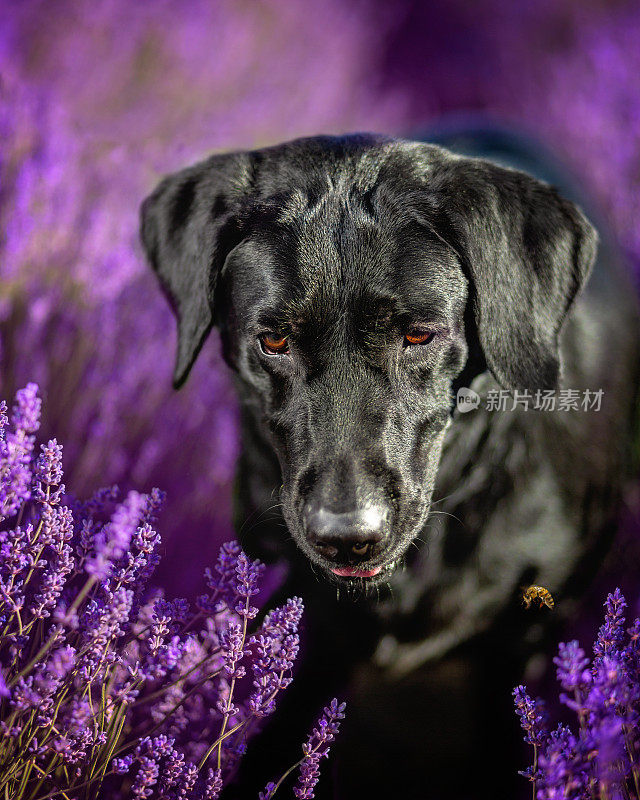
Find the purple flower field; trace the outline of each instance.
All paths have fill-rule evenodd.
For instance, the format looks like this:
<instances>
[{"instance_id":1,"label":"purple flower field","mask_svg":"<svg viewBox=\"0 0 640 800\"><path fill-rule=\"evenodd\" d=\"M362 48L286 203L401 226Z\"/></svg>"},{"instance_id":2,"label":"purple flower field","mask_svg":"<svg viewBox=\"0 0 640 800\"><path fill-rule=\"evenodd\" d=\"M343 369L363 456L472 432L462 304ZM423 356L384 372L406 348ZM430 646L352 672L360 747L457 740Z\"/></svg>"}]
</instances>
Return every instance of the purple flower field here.
<instances>
[{"instance_id":1,"label":"purple flower field","mask_svg":"<svg viewBox=\"0 0 640 800\"><path fill-rule=\"evenodd\" d=\"M214 568L204 570L208 592L198 596L193 606L185 599L168 600L148 583L159 561L160 536L154 523L165 496L156 488L146 495L132 490L123 499L115 488L101 489L84 503L67 493L63 480L63 447L54 439L36 448L42 404L33 382L17 392L9 415L5 401L0 401L0 794L13 800L79 797L215 800L234 777L249 740L273 711L281 693L290 684L299 646L298 629L304 609L300 598L291 598L258 621L259 608L254 605L265 566L248 559L234 540L221 546ZM319 764L338 732L345 705L331 700L302 749L302 757L276 782L269 782L260 797L271 798L292 771L299 767L294 795L310 799L319 776Z\"/></svg>"},{"instance_id":2,"label":"purple flower field","mask_svg":"<svg viewBox=\"0 0 640 800\"><path fill-rule=\"evenodd\" d=\"M157 488L144 495L132 489L123 499L114 487L99 490L86 502L72 496L63 483L63 447L54 439L36 447L43 403L33 382L17 392L11 409L0 403L0 792L11 798L87 797L215 800L236 775L249 740L272 713L281 694L290 685L298 651L303 602L294 596L258 620L259 608L254 604L265 566L247 558L235 541L222 544L214 568L204 570L208 591L191 604L185 599L169 600L149 582L159 562L160 537L155 524L165 496ZM625 627L626 600L618 588L605 601L605 620L597 634L591 662L576 640L560 644L555 662L562 691L559 700L577 716L577 729L561 723L552 731L543 701L531 698L522 684L512 692L526 742L534 747L533 765L520 773L532 783L533 800L640 800L640 619ZM344 718L345 704L332 699L304 744L301 758L276 781L267 782L258 800L270 800L296 769L295 798L313 798L322 759L327 757Z\"/></svg>"},{"instance_id":3,"label":"purple flower field","mask_svg":"<svg viewBox=\"0 0 640 800\"><path fill-rule=\"evenodd\" d=\"M180 593L191 594L203 566L202 556L230 537L230 497L236 442L236 407L213 335L184 390L175 394L170 386L175 341L174 320L141 254L137 238L138 204L162 174L217 149L259 146L299 135L365 129L406 135L450 112L481 109L539 135L573 166L602 205L637 273L640 269L640 48L640 10L635 3L569 2L502 3L495 0L392 4L335 0L320 4L283 0L248 3L161 0L152 4L107 0L96 3L26 1L5 3L0 26L0 159L0 326L0 378L4 397L34 379L45 397L43 430L64 440L67 478L80 495L107 482L147 490L158 484L168 493L163 550L172 572L160 568L159 579Z\"/></svg>"}]
</instances>

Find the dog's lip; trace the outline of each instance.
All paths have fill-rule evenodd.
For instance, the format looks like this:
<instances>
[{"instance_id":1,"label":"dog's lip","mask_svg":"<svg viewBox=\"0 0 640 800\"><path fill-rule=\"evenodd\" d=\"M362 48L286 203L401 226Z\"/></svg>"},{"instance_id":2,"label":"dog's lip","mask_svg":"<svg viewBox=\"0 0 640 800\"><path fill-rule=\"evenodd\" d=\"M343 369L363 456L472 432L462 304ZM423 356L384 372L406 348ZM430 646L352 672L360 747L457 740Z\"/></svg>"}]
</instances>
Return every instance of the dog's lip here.
<instances>
[{"instance_id":1,"label":"dog's lip","mask_svg":"<svg viewBox=\"0 0 640 800\"><path fill-rule=\"evenodd\" d=\"M331 571L336 575L343 577L359 577L368 578L373 577L381 571L382 567L378 566L366 570L349 567L337 568L331 568Z\"/></svg>"}]
</instances>

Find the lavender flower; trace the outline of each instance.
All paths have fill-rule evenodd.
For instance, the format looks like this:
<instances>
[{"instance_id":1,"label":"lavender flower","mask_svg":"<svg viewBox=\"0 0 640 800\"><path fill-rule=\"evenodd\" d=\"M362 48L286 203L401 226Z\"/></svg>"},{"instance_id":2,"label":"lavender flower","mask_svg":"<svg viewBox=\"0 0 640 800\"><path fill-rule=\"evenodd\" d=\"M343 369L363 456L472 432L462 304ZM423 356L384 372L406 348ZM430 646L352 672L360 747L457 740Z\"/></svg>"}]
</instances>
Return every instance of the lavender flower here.
<instances>
[{"instance_id":1,"label":"lavender flower","mask_svg":"<svg viewBox=\"0 0 640 800\"><path fill-rule=\"evenodd\" d=\"M604 604L606 609L605 622L598 632L598 636L593 648L596 659L618 650L624 634L624 611L626 607L626 602L619 588L617 588L614 593L609 594Z\"/></svg>"},{"instance_id":2,"label":"lavender flower","mask_svg":"<svg viewBox=\"0 0 640 800\"><path fill-rule=\"evenodd\" d=\"M23 389L19 390L16 394L15 400L12 411L11 421L14 428L14 437L24 437L36 433L40 426L41 400L38 396L38 385L34 383L30 383Z\"/></svg>"},{"instance_id":3,"label":"lavender flower","mask_svg":"<svg viewBox=\"0 0 640 800\"><path fill-rule=\"evenodd\" d=\"M17 392L11 415L12 430L4 434L0 451L0 518L12 516L24 502L31 498L31 480L32 474L31 455L35 440L34 434L39 429L41 402L37 395L37 384L31 383ZM6 415L3 411L3 418L6 419Z\"/></svg>"},{"instance_id":4,"label":"lavender flower","mask_svg":"<svg viewBox=\"0 0 640 800\"><path fill-rule=\"evenodd\" d=\"M303 746L304 757L300 763L300 777L297 785L293 790L296 797L300 800L307 800L314 797L313 790L319 778L319 763L322 758L328 756L331 742L335 739L340 727L340 722L344 717L345 703L340 703L334 698L319 719L308 740Z\"/></svg>"},{"instance_id":5,"label":"lavender flower","mask_svg":"<svg viewBox=\"0 0 640 800\"><path fill-rule=\"evenodd\" d=\"M244 647L244 641L243 628L241 624L236 622L230 622L226 630L222 631L220 639L224 657L225 670L229 678L239 679L245 675L245 668L239 663L246 654L251 654Z\"/></svg>"},{"instance_id":6,"label":"lavender flower","mask_svg":"<svg viewBox=\"0 0 640 800\"><path fill-rule=\"evenodd\" d=\"M587 669L589 661L576 639L568 643L559 643L559 654L553 660L557 667L557 678L563 689L567 691L573 692L587 687L591 681L591 675Z\"/></svg>"},{"instance_id":7,"label":"lavender flower","mask_svg":"<svg viewBox=\"0 0 640 800\"><path fill-rule=\"evenodd\" d=\"M7 414L7 408L6 401L2 400L0 402L0 441L4 441L4 432L5 428L9 421Z\"/></svg>"},{"instance_id":8,"label":"lavender flower","mask_svg":"<svg viewBox=\"0 0 640 800\"><path fill-rule=\"evenodd\" d=\"M258 612L258 608L250 605L250 598L259 593L258 584L258 580L264 569L263 565L259 561L250 562L244 553L240 553L237 558L236 571L237 580L236 593L238 600L234 610L241 616L248 620L254 618Z\"/></svg>"},{"instance_id":9,"label":"lavender flower","mask_svg":"<svg viewBox=\"0 0 640 800\"><path fill-rule=\"evenodd\" d=\"M297 597L293 597L288 600L284 606L275 609L267 613L262 626L263 630L279 637L296 632L300 623L304 609L302 599Z\"/></svg>"},{"instance_id":10,"label":"lavender flower","mask_svg":"<svg viewBox=\"0 0 640 800\"><path fill-rule=\"evenodd\" d=\"M139 759L139 768L134 782L131 788L132 796L138 798L149 798L153 793L153 787L157 782L159 771L159 767L156 761L149 757L144 756Z\"/></svg>"},{"instance_id":11,"label":"lavender flower","mask_svg":"<svg viewBox=\"0 0 640 800\"><path fill-rule=\"evenodd\" d=\"M112 562L123 557L128 550L132 538L141 522L147 507L147 500L145 496L135 491L131 491L124 502L117 506L109 524L104 526L101 531L94 539L95 556L87 562L86 570L98 579L106 578L110 573Z\"/></svg>"},{"instance_id":12,"label":"lavender flower","mask_svg":"<svg viewBox=\"0 0 640 800\"><path fill-rule=\"evenodd\" d=\"M72 547L69 543L73 534L73 520L69 507L61 507L54 510L50 509L49 524L45 526L39 543L49 545L50 554L47 565L43 572L40 582L39 590L35 595L29 609L33 617L37 619L42 619L50 616L51 612L62 592L68 575L73 571L75 564ZM43 521L46 514L43 512Z\"/></svg>"},{"instance_id":13,"label":"lavender flower","mask_svg":"<svg viewBox=\"0 0 640 800\"><path fill-rule=\"evenodd\" d=\"M225 606L232 608L234 604L237 592L236 573L237 560L241 551L237 542L229 542L221 545L214 571L215 575L208 567L204 570L207 584L214 592L210 595L202 595L197 599L202 610L209 613L214 613Z\"/></svg>"},{"instance_id":14,"label":"lavender flower","mask_svg":"<svg viewBox=\"0 0 640 800\"><path fill-rule=\"evenodd\" d=\"M259 800L271 800L276 789L276 784L273 782L269 782L265 787L263 791L259 793Z\"/></svg>"},{"instance_id":15,"label":"lavender flower","mask_svg":"<svg viewBox=\"0 0 640 800\"><path fill-rule=\"evenodd\" d=\"M524 686L520 685L513 690L513 695L517 714L520 719L521 726L525 732L525 741L530 744L538 746L544 743L548 734L545 723L545 716L544 705L541 700L537 699L534 700L529 697Z\"/></svg>"},{"instance_id":16,"label":"lavender flower","mask_svg":"<svg viewBox=\"0 0 640 800\"><path fill-rule=\"evenodd\" d=\"M114 758L112 763L112 767L115 773L119 775L123 775L129 772L134 761L134 755L129 755L122 758Z\"/></svg>"},{"instance_id":17,"label":"lavender flower","mask_svg":"<svg viewBox=\"0 0 640 800\"><path fill-rule=\"evenodd\" d=\"M292 679L291 673L298 650L299 642L297 631L302 614L303 606L300 598L292 598L282 607L267 613L260 631L250 638L249 645L254 656L252 665L253 677L253 690L249 698L248 705L252 714L258 717L265 717L272 713L275 708L275 699L278 693L289 685Z\"/></svg>"},{"instance_id":18,"label":"lavender flower","mask_svg":"<svg viewBox=\"0 0 640 800\"><path fill-rule=\"evenodd\" d=\"M51 487L60 484L62 476L62 446L58 444L56 440L52 438L45 447L45 445L41 445L41 454L36 463L34 474L35 479L39 488L39 495L38 499L44 499L44 493L41 486Z\"/></svg>"},{"instance_id":19,"label":"lavender flower","mask_svg":"<svg viewBox=\"0 0 640 800\"><path fill-rule=\"evenodd\" d=\"M223 785L222 777L222 773L220 769L209 769L204 793L204 800L217 800Z\"/></svg>"},{"instance_id":20,"label":"lavender flower","mask_svg":"<svg viewBox=\"0 0 640 800\"><path fill-rule=\"evenodd\" d=\"M550 734L546 747L539 757L539 768L537 786L537 799L542 800L564 800L569 797L581 798L587 796L590 784L588 754L585 750L583 743L574 736L568 727L559 725L557 729Z\"/></svg>"},{"instance_id":21,"label":"lavender flower","mask_svg":"<svg viewBox=\"0 0 640 800\"><path fill-rule=\"evenodd\" d=\"M542 727L538 704L530 699L521 685L514 690L517 711L526 734L525 741L534 745L539 758L525 775L535 782L537 800L565 800L572 797L581 800L602 800L615 797L640 798L640 729L638 722L640 711L640 652L638 646L639 620L635 620L625 636L624 623L625 598L617 588L605 601L605 619L594 644L594 659L591 664L577 641L560 644L558 656L554 660L560 685L566 691L559 696L562 702L577 713L579 725L576 733L562 725L550 734Z\"/></svg>"}]
</instances>

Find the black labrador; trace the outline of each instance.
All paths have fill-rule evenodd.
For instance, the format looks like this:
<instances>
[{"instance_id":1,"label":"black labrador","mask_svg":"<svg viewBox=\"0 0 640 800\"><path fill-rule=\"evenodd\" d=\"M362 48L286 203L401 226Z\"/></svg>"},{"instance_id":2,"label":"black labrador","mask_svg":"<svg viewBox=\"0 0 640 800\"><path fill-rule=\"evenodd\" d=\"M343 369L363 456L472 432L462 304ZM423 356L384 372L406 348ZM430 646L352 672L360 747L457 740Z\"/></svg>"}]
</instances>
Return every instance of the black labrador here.
<instances>
[{"instance_id":1,"label":"black labrador","mask_svg":"<svg viewBox=\"0 0 640 800\"><path fill-rule=\"evenodd\" d=\"M509 695L528 657L540 648L548 619L558 620L593 572L611 538L629 465L630 428L638 386L638 326L633 294L614 270L615 253L606 246L592 288L582 291L596 258L597 233L579 208L547 183L490 160L462 156L436 145L372 135L306 138L259 150L218 155L164 179L142 206L142 237L146 253L177 316L179 332L175 385L181 386L213 325L220 331L225 361L235 374L241 404L243 444L237 479L237 528L245 551L268 561L286 557L291 567L282 594L301 594L307 608L302 667L275 717L246 755L243 772L228 797L249 797L298 758L300 744L321 704L336 692L349 700L347 722L319 790L340 798L512 797L517 737ZM541 584L560 601L555 615L523 611L519 598L522 585ZM456 396L470 398L471 411L456 406Z\"/></svg>"}]
</instances>

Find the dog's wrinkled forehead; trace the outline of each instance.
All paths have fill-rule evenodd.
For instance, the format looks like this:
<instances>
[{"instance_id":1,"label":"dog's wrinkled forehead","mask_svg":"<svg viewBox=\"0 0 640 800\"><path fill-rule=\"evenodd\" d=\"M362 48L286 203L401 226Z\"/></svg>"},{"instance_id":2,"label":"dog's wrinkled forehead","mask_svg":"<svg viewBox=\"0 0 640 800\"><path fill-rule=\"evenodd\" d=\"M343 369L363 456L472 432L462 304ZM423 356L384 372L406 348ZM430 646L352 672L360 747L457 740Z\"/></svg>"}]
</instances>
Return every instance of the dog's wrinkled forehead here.
<instances>
[{"instance_id":1,"label":"dog's wrinkled forehead","mask_svg":"<svg viewBox=\"0 0 640 800\"><path fill-rule=\"evenodd\" d=\"M358 324L366 326L369 317L377 324L392 315L410 320L426 319L446 325L462 313L467 283L454 250L439 239L405 198L398 196L398 187L380 177L378 169L376 176L378 183L363 187L351 176L342 173L340 182L325 177L324 186L298 187L285 197L278 196L279 211L261 222L228 259L222 277L230 290L223 302L233 299L237 317L247 327L271 326L279 329L305 325L328 329L339 321L357 318Z\"/></svg>"}]
</instances>

